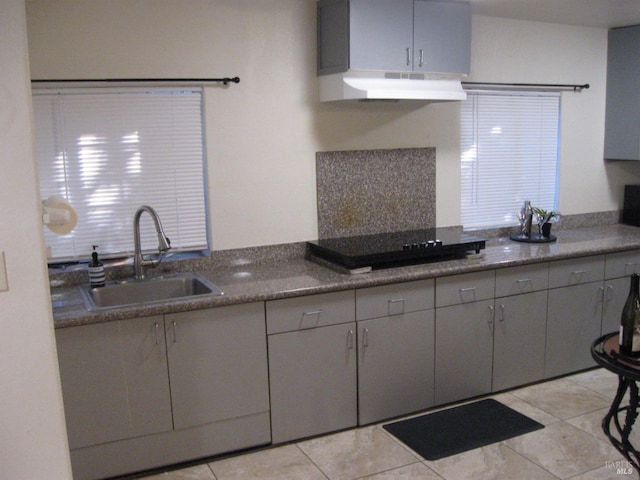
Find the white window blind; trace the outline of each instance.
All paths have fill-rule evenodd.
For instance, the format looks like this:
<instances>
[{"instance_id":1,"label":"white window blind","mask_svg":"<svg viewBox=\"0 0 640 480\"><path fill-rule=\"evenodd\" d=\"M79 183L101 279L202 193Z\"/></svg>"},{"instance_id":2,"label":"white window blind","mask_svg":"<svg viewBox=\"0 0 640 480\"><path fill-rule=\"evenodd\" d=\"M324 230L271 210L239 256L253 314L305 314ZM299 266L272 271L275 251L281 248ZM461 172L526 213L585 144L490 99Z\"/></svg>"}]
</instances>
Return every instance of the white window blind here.
<instances>
[{"instance_id":1,"label":"white window blind","mask_svg":"<svg viewBox=\"0 0 640 480\"><path fill-rule=\"evenodd\" d=\"M43 200L56 193L65 197L78 214L78 225L68 235L57 235L45 228L45 240L52 253L50 260L59 261L89 257L93 245L98 245L102 256L119 256L133 252L133 217L138 207L145 204L154 208L160 216L166 235L171 239L172 251L204 249L207 245L201 91L99 89L64 91L33 91L35 131L41 195ZM150 217L143 213L141 225L142 249L150 251L157 250L157 236Z\"/></svg>"},{"instance_id":2,"label":"white window blind","mask_svg":"<svg viewBox=\"0 0 640 480\"><path fill-rule=\"evenodd\" d=\"M560 94L552 92L468 92L467 100L461 105L461 220L464 228L482 228L518 225L517 214L525 200L531 200L532 205L548 210L557 208L557 181L559 138Z\"/></svg>"}]
</instances>

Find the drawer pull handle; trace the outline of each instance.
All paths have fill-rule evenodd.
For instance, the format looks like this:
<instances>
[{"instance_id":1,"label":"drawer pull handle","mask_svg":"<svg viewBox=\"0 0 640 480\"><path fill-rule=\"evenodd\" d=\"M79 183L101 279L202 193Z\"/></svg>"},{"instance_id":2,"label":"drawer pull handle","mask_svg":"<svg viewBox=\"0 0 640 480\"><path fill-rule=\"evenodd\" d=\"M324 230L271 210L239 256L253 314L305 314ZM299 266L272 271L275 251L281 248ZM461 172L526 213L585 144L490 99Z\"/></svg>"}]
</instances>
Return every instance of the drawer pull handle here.
<instances>
[{"instance_id":1,"label":"drawer pull handle","mask_svg":"<svg viewBox=\"0 0 640 480\"><path fill-rule=\"evenodd\" d=\"M394 315L403 314L405 310L405 298L400 298L396 299L388 299L388 315Z\"/></svg>"},{"instance_id":2,"label":"drawer pull handle","mask_svg":"<svg viewBox=\"0 0 640 480\"><path fill-rule=\"evenodd\" d=\"M579 282L581 282L583 278L583 275L587 273L585 270L579 270L577 271L573 271L570 276L570 277L574 278Z\"/></svg>"},{"instance_id":3,"label":"drawer pull handle","mask_svg":"<svg viewBox=\"0 0 640 480\"><path fill-rule=\"evenodd\" d=\"M462 304L463 303L475 302L476 300L476 288L474 287L470 287L468 288L460 288L459 291Z\"/></svg>"},{"instance_id":4,"label":"drawer pull handle","mask_svg":"<svg viewBox=\"0 0 640 480\"><path fill-rule=\"evenodd\" d=\"M319 316L322 312L321 308L320 310L311 311L307 312L303 312L303 317L306 316Z\"/></svg>"},{"instance_id":5,"label":"drawer pull handle","mask_svg":"<svg viewBox=\"0 0 640 480\"><path fill-rule=\"evenodd\" d=\"M520 279L516 280L516 284L517 284L520 291L532 290L533 286L532 281L529 277L525 279Z\"/></svg>"}]
</instances>

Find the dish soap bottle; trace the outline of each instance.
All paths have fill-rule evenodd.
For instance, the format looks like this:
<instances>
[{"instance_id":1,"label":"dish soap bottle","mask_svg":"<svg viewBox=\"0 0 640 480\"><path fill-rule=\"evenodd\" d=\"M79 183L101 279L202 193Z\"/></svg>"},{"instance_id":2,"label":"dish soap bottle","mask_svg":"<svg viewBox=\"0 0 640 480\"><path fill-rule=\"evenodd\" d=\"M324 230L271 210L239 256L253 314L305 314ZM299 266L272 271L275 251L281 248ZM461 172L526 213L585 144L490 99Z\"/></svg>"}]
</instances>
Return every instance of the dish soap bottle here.
<instances>
[{"instance_id":1,"label":"dish soap bottle","mask_svg":"<svg viewBox=\"0 0 640 480\"><path fill-rule=\"evenodd\" d=\"M630 290L625 304L622 311L619 338L620 352L621 354L635 357L640 356L640 333L637 328L640 328L640 295L639 291L640 279L640 275L632 273L631 277Z\"/></svg>"},{"instance_id":2,"label":"dish soap bottle","mask_svg":"<svg viewBox=\"0 0 640 480\"><path fill-rule=\"evenodd\" d=\"M89 264L88 268L90 283L90 287L93 288L101 287L105 286L105 275L103 263L99 261L98 257L97 246L93 245L92 259Z\"/></svg>"}]
</instances>

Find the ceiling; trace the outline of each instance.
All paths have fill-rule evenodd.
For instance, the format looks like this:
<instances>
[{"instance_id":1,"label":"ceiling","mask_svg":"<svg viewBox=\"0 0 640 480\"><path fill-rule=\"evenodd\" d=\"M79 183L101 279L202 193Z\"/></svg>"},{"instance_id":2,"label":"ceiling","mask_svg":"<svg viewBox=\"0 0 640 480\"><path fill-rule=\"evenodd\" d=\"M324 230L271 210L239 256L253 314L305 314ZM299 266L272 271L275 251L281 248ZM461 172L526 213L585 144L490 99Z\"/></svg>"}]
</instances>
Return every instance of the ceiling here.
<instances>
[{"instance_id":1,"label":"ceiling","mask_svg":"<svg viewBox=\"0 0 640 480\"><path fill-rule=\"evenodd\" d=\"M472 6L472 13L480 15L574 25L609 28L640 24L640 0L469 0Z\"/></svg>"}]
</instances>

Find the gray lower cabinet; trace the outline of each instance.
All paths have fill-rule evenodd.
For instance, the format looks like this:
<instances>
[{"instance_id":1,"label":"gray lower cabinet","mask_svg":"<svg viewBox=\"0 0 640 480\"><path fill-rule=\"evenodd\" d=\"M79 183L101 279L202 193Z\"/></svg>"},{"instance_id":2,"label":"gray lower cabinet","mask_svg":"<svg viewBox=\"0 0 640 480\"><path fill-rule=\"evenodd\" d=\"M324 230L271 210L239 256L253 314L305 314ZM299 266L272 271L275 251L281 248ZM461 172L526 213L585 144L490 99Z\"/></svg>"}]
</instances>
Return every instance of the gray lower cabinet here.
<instances>
[{"instance_id":1,"label":"gray lower cabinet","mask_svg":"<svg viewBox=\"0 0 640 480\"><path fill-rule=\"evenodd\" d=\"M590 345L601 335L603 312L603 298L604 256L593 256L559 261L550 263L547 320L547 342L545 358L545 379L596 366L590 354Z\"/></svg>"},{"instance_id":2,"label":"gray lower cabinet","mask_svg":"<svg viewBox=\"0 0 640 480\"><path fill-rule=\"evenodd\" d=\"M425 409L434 404L434 310L427 310L400 314L358 322L358 381L359 403L359 423L363 425Z\"/></svg>"},{"instance_id":3,"label":"gray lower cabinet","mask_svg":"<svg viewBox=\"0 0 640 480\"><path fill-rule=\"evenodd\" d=\"M271 301L266 302L269 355L269 366L272 442L279 443L351 427L357 425L357 368L354 290Z\"/></svg>"},{"instance_id":4,"label":"gray lower cabinet","mask_svg":"<svg viewBox=\"0 0 640 480\"><path fill-rule=\"evenodd\" d=\"M269 357L272 410L272 439L274 444L355 426L357 422L356 355L355 322L343 324L271 335L269 337Z\"/></svg>"},{"instance_id":5,"label":"gray lower cabinet","mask_svg":"<svg viewBox=\"0 0 640 480\"><path fill-rule=\"evenodd\" d=\"M223 420L269 411L269 394L265 323L262 303L254 303L214 309L208 309L165 315L165 321L174 428L179 430Z\"/></svg>"},{"instance_id":6,"label":"gray lower cabinet","mask_svg":"<svg viewBox=\"0 0 640 480\"><path fill-rule=\"evenodd\" d=\"M443 404L491 392L492 382L493 336L495 281L495 272L491 270L436 278L436 284L435 369L435 404Z\"/></svg>"},{"instance_id":7,"label":"gray lower cabinet","mask_svg":"<svg viewBox=\"0 0 640 480\"><path fill-rule=\"evenodd\" d=\"M435 399L436 404L443 404L489 393L492 389L492 378L494 303L492 299L440 308L436 310L436 344Z\"/></svg>"},{"instance_id":8,"label":"gray lower cabinet","mask_svg":"<svg viewBox=\"0 0 640 480\"><path fill-rule=\"evenodd\" d=\"M56 337L69 443L72 450L98 444L172 430L171 404L167 371L167 364L162 315L128 320L87 325L56 330Z\"/></svg>"},{"instance_id":9,"label":"gray lower cabinet","mask_svg":"<svg viewBox=\"0 0 640 480\"><path fill-rule=\"evenodd\" d=\"M358 328L358 412L359 424L363 425L425 409L434 404L434 280L430 279L361 289L356 290L356 316Z\"/></svg>"},{"instance_id":10,"label":"gray lower cabinet","mask_svg":"<svg viewBox=\"0 0 640 480\"><path fill-rule=\"evenodd\" d=\"M495 317L493 363L493 384L492 388L494 392L541 380L544 376L544 367L546 334L547 290L496 299L495 304Z\"/></svg>"},{"instance_id":11,"label":"gray lower cabinet","mask_svg":"<svg viewBox=\"0 0 640 480\"><path fill-rule=\"evenodd\" d=\"M629 292L630 282L630 275L634 273L640 273L640 251L634 250L609 254L605 255L605 276L602 325L601 334L609 333L614 331L618 331L623 307Z\"/></svg>"},{"instance_id":12,"label":"gray lower cabinet","mask_svg":"<svg viewBox=\"0 0 640 480\"><path fill-rule=\"evenodd\" d=\"M605 280L604 285L604 291L603 312L601 334L603 335L607 333L615 332L619 331L622 311L628 295L630 286L630 281L629 277L620 278Z\"/></svg>"},{"instance_id":13,"label":"gray lower cabinet","mask_svg":"<svg viewBox=\"0 0 640 480\"><path fill-rule=\"evenodd\" d=\"M602 308L602 283L591 283L583 285L553 289L549 291L548 307L547 346L545 365L545 379L573 372L595 366L590 353L591 343L600 336L601 330Z\"/></svg>"},{"instance_id":14,"label":"gray lower cabinet","mask_svg":"<svg viewBox=\"0 0 640 480\"><path fill-rule=\"evenodd\" d=\"M270 443L269 401L264 303L258 302L211 309L59 329L56 334L74 478L78 480L110 477Z\"/></svg>"},{"instance_id":15,"label":"gray lower cabinet","mask_svg":"<svg viewBox=\"0 0 640 480\"><path fill-rule=\"evenodd\" d=\"M547 301L547 293L549 278L549 266L547 262L496 270L494 339L493 362L493 391L499 391L543 379L546 341Z\"/></svg>"}]
</instances>

